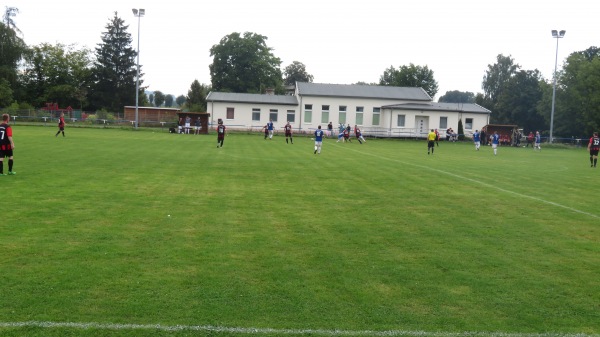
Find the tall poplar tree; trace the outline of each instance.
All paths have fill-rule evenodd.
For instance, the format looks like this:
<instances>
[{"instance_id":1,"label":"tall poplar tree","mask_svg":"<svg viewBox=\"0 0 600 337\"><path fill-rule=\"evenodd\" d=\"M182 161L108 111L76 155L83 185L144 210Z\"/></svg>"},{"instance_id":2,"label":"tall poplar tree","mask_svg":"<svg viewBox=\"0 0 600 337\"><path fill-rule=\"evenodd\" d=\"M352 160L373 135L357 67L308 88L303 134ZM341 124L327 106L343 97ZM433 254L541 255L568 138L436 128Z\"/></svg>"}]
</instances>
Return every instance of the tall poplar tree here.
<instances>
[{"instance_id":1,"label":"tall poplar tree","mask_svg":"<svg viewBox=\"0 0 600 337\"><path fill-rule=\"evenodd\" d=\"M26 45L22 39L18 37L16 31L10 26L0 22L0 79L4 79L4 81L0 81L0 88L2 92L2 97L3 105L7 105L6 102L10 103L13 99L13 95L17 89L18 85L17 77L18 77L17 69L19 61L22 59L27 49Z\"/></svg>"},{"instance_id":2,"label":"tall poplar tree","mask_svg":"<svg viewBox=\"0 0 600 337\"><path fill-rule=\"evenodd\" d=\"M137 53L132 46L132 39L131 35L127 30L129 26L124 24L124 20L119 17L116 11L114 16L106 26L106 31L102 33L102 42L95 48L96 60L94 67L94 84L90 99L90 103L93 109L106 109L112 112L122 112L126 105L135 105L136 87L136 59ZM144 89L141 84L144 81L140 80L140 99L145 98Z\"/></svg>"}]
</instances>

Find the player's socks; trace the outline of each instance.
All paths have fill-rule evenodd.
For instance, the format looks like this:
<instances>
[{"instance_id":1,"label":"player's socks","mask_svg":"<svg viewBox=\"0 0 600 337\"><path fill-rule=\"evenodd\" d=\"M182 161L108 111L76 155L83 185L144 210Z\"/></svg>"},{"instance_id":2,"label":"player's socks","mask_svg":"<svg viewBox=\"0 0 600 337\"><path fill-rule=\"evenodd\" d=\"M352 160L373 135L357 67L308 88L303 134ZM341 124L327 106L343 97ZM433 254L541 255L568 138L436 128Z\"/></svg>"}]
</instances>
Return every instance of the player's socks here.
<instances>
[{"instance_id":1,"label":"player's socks","mask_svg":"<svg viewBox=\"0 0 600 337\"><path fill-rule=\"evenodd\" d=\"M3 175L3 161L0 161L0 175Z\"/></svg>"},{"instance_id":2,"label":"player's socks","mask_svg":"<svg viewBox=\"0 0 600 337\"><path fill-rule=\"evenodd\" d=\"M596 157L593 161L593 166L596 167L597 163L597 159Z\"/></svg>"},{"instance_id":3,"label":"player's socks","mask_svg":"<svg viewBox=\"0 0 600 337\"><path fill-rule=\"evenodd\" d=\"M8 164L9 173L10 172L14 171L13 170L13 159L9 159Z\"/></svg>"}]
</instances>

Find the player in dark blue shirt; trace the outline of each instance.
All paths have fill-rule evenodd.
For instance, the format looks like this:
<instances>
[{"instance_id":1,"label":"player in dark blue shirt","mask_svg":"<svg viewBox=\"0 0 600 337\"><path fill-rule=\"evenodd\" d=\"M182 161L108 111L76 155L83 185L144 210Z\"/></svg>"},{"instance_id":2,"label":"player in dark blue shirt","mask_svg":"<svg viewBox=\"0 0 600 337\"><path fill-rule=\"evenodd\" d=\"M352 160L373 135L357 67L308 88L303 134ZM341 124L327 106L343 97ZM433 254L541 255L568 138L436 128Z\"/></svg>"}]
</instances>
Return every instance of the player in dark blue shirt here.
<instances>
[{"instance_id":1,"label":"player in dark blue shirt","mask_svg":"<svg viewBox=\"0 0 600 337\"><path fill-rule=\"evenodd\" d=\"M319 125L317 130L316 130L314 134L315 136L315 141L314 154L319 154L321 153L321 149L324 132L325 131L321 130L321 125Z\"/></svg>"}]
</instances>

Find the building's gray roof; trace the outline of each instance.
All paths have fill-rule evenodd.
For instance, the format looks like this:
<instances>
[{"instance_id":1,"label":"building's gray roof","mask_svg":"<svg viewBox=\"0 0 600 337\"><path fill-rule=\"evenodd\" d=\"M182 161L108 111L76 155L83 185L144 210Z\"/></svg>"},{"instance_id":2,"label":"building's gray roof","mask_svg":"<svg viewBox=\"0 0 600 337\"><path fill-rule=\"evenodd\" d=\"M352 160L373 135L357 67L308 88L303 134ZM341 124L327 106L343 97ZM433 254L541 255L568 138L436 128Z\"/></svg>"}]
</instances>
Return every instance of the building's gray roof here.
<instances>
[{"instance_id":1,"label":"building's gray roof","mask_svg":"<svg viewBox=\"0 0 600 337\"><path fill-rule=\"evenodd\" d=\"M432 99L422 88L410 87L377 86L367 85L324 84L316 83L297 82L298 93L302 96L318 96L341 97L348 97L378 99L387 99L419 101L426 101L430 102Z\"/></svg>"},{"instance_id":2,"label":"building's gray roof","mask_svg":"<svg viewBox=\"0 0 600 337\"><path fill-rule=\"evenodd\" d=\"M491 111L477 104L473 103L452 103L434 102L429 103L410 103L398 104L383 106L382 109L386 108L389 109L396 109L415 110L436 111L461 112L489 114L491 113Z\"/></svg>"},{"instance_id":3,"label":"building's gray roof","mask_svg":"<svg viewBox=\"0 0 600 337\"><path fill-rule=\"evenodd\" d=\"M206 99L209 102L226 102L249 103L253 103L285 105L299 105L296 96L284 95L252 94L244 93L215 92L210 92Z\"/></svg>"}]
</instances>

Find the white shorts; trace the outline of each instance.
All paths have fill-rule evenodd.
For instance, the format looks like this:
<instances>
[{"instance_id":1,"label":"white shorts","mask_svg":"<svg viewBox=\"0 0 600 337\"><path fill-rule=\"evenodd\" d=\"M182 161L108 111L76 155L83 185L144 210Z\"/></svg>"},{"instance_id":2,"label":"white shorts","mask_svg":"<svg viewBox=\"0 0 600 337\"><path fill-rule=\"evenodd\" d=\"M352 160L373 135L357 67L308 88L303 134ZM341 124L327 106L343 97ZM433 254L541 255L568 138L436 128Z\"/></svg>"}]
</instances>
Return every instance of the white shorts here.
<instances>
[{"instance_id":1,"label":"white shorts","mask_svg":"<svg viewBox=\"0 0 600 337\"><path fill-rule=\"evenodd\" d=\"M498 144L492 144L492 148L495 149L496 149Z\"/></svg>"},{"instance_id":2,"label":"white shorts","mask_svg":"<svg viewBox=\"0 0 600 337\"><path fill-rule=\"evenodd\" d=\"M190 127L190 123L185 123L185 127L188 128Z\"/></svg>"}]
</instances>

